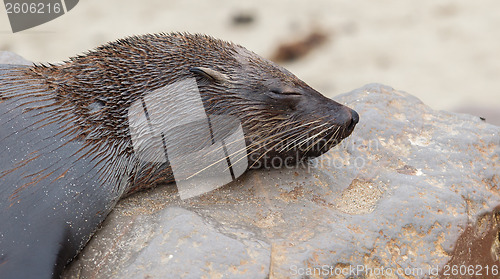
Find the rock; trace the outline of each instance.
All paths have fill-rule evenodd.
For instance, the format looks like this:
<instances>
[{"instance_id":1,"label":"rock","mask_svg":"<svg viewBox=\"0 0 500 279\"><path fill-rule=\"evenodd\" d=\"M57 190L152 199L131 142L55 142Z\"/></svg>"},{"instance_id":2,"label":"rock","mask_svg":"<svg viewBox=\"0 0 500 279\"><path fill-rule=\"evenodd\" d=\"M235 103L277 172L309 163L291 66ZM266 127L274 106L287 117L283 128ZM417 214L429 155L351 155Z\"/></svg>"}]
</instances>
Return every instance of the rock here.
<instances>
[{"instance_id":1,"label":"rock","mask_svg":"<svg viewBox=\"0 0 500 279\"><path fill-rule=\"evenodd\" d=\"M463 265L474 264L474 273L481 267L483 276L489 263L489 278L494 278L492 265L499 266L500 174L500 128L484 122L479 117L433 110L411 95L382 85L372 84L335 98L354 108L360 115L360 122L350 138L323 156L300 168L250 171L235 181L213 192L184 201L179 199L174 185L166 185L150 191L139 193L120 201L83 251L65 270L63 278L285 278L332 277L381 278L412 278L445 277L447 271L452 279L452 268L459 269Z\"/></svg>"}]
</instances>

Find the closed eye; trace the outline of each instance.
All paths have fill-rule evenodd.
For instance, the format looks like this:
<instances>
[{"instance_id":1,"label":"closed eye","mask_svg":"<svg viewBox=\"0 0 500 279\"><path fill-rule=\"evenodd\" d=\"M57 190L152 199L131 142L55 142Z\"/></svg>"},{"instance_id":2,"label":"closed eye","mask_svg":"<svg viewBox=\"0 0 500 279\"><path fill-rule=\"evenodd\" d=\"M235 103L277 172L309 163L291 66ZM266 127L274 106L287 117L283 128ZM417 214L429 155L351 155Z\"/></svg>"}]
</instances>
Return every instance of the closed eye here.
<instances>
[{"instance_id":1,"label":"closed eye","mask_svg":"<svg viewBox=\"0 0 500 279\"><path fill-rule=\"evenodd\" d=\"M301 94L297 92L293 91L282 91L274 89L273 90L269 90L273 93L282 95L293 96L300 96Z\"/></svg>"}]
</instances>

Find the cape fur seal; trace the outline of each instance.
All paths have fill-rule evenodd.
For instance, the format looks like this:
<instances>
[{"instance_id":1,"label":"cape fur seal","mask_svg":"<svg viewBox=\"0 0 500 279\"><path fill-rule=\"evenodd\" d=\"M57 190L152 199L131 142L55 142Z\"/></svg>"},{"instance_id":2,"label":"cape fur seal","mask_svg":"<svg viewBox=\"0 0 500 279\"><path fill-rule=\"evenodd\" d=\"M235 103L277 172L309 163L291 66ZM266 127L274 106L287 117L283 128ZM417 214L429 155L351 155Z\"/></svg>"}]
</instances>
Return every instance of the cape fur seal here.
<instances>
[{"instance_id":1,"label":"cape fur seal","mask_svg":"<svg viewBox=\"0 0 500 279\"><path fill-rule=\"evenodd\" d=\"M175 122L191 115L193 110L180 101L155 102L147 99L150 92L160 92L154 96L164 97L162 89L186 80L188 86L194 85L204 112L213 120L209 124L211 139L203 138L210 145L217 137L226 143L222 145L227 158L233 154L245 154L228 163L234 166L236 161L245 161L244 169L270 166L269 161L277 158L288 164L323 154L350 134L359 120L356 112L320 94L282 67L255 54L238 45L203 35L173 33L129 37L106 44L59 65L1 66L0 71L0 221L0 278L57 278L66 264L78 254L118 200L125 195L163 183L174 182L171 154L159 155L156 143L174 149L179 145L186 145L186 138L200 139L200 133L189 134L199 129L195 120L179 133L162 134L149 138L144 127L151 126L152 117L160 117L160 122L172 123L164 120L157 111L167 112L184 108L187 113L173 118ZM236 129L241 127L244 150L232 151L226 134ZM234 119L237 125L226 125L225 121L213 122L215 115L221 119ZM144 121L131 117L136 107ZM174 96L183 99L185 86ZM195 145L192 150L197 151L201 148Z\"/></svg>"}]
</instances>

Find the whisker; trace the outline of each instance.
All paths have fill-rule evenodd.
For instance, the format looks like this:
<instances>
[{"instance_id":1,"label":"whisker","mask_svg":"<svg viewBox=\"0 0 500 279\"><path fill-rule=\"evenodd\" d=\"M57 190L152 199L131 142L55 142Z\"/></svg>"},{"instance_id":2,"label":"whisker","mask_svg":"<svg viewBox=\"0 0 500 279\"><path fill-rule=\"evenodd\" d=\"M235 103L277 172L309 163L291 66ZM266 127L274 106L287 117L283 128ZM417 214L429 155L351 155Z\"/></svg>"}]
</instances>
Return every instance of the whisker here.
<instances>
[{"instance_id":1,"label":"whisker","mask_svg":"<svg viewBox=\"0 0 500 279\"><path fill-rule=\"evenodd\" d=\"M298 146L302 144L302 143L297 144L297 141L301 140L302 138L307 137L307 133L302 133L304 134L297 138L296 139L285 146L286 147L287 147L286 151L289 151ZM323 126L327 125L327 123L325 123L321 125L314 128L319 128ZM309 139L306 139L303 141L307 141Z\"/></svg>"},{"instance_id":2,"label":"whisker","mask_svg":"<svg viewBox=\"0 0 500 279\"><path fill-rule=\"evenodd\" d=\"M230 158L245 151L253 147L260 145L266 141L270 142L272 140L282 135L282 134L290 132L290 131L290 129L278 133L272 134L271 137L264 137L261 141L253 143L250 146L242 148L228 155ZM186 178L189 179L211 167L216 164L222 161L227 159L225 157L216 161ZM292 130L296 130L302 128L300 127L309 126L313 123L318 122L318 120L312 122L303 124L295 127L291 129ZM237 160L231 163L231 166L235 165L238 162L243 159L247 158L249 154L246 156L242 156ZM258 158L256 162L268 153L272 149L267 149L267 151ZM283 125L276 127L268 133L270 134L277 129L285 125ZM273 148L278 144L284 141L280 141L271 148ZM255 166L255 161L254 163L251 167ZM293 135L289 136L293 138ZM223 147L219 147L219 149Z\"/></svg>"},{"instance_id":3,"label":"whisker","mask_svg":"<svg viewBox=\"0 0 500 279\"><path fill-rule=\"evenodd\" d=\"M329 139L326 141L325 142L323 146L321 146L320 150L326 147L327 145L327 144L331 143L331 142L336 135L338 130L341 128L338 126L335 132L333 132Z\"/></svg>"}]
</instances>

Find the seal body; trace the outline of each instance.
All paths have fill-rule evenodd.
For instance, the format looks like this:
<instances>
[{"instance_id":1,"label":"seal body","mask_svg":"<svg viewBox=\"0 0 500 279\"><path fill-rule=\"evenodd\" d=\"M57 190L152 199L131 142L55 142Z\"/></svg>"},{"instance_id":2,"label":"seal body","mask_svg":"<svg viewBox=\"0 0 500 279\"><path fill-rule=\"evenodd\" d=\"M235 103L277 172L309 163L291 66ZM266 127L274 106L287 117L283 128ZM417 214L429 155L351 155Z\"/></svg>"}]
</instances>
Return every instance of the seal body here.
<instances>
[{"instance_id":1,"label":"seal body","mask_svg":"<svg viewBox=\"0 0 500 279\"><path fill-rule=\"evenodd\" d=\"M44 120L47 116L42 113L43 107L51 104L50 100L41 99L27 87L22 91L30 93L24 97L2 100L0 107L1 122L0 127L0 167L2 171L0 182L1 191L0 212L0 278L44 278L57 277L68 260L75 256L75 252L81 249L124 191L118 184L107 182L99 177L98 169L105 166L96 162L91 162L92 158L87 156L78 157L77 151L81 150L81 154L94 151L81 141L71 140L75 136L64 132L70 127ZM6 75L2 75L0 82L5 82ZM8 70L12 73L18 70Z\"/></svg>"},{"instance_id":2,"label":"seal body","mask_svg":"<svg viewBox=\"0 0 500 279\"><path fill-rule=\"evenodd\" d=\"M104 45L59 65L5 66L0 67L0 182L0 278L43 278L58 277L62 269L84 246L118 200L125 195L163 183L174 182L171 160L146 159L136 146L140 141L145 150L154 150L153 139L144 136L140 124L136 130L136 121L130 118L134 107L145 105L145 98L151 93L184 80L192 80L196 85L203 109L209 117L235 119L242 128L245 148L230 152L238 160L245 160L247 168L270 167L269 161L278 158L289 164L321 155L350 134L359 119L356 112L323 96L283 68L237 45L206 36L174 33L131 37ZM210 135L224 135L226 125L210 123ZM183 104L166 102L157 104L166 114ZM189 138L189 131L196 131L197 123L180 133L185 138ZM171 138L161 134L156 142L165 144ZM186 143L180 140L170 144L175 147ZM148 121L155 112L145 110ZM199 139L200 134L191 135Z\"/></svg>"}]
</instances>

